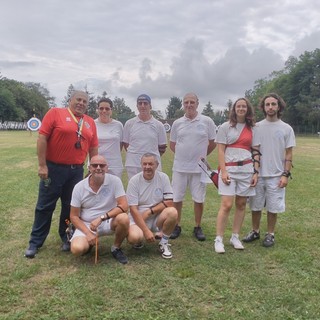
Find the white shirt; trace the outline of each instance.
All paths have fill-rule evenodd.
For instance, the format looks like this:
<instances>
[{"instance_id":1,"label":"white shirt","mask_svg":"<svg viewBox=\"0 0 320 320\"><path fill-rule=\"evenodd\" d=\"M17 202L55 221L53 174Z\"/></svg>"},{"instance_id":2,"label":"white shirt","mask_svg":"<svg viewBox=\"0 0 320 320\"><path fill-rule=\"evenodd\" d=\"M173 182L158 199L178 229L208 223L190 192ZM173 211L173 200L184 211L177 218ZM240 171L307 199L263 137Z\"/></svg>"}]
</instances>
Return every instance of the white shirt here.
<instances>
[{"instance_id":1,"label":"white shirt","mask_svg":"<svg viewBox=\"0 0 320 320\"><path fill-rule=\"evenodd\" d=\"M99 142L98 154L104 156L107 161L109 169L112 171L113 168L123 168L123 166L120 147L120 143L122 143L123 135L123 127L122 123L118 121L113 119L110 123L103 123L96 119L95 120L97 130L97 134Z\"/></svg>"},{"instance_id":2,"label":"white shirt","mask_svg":"<svg viewBox=\"0 0 320 320\"><path fill-rule=\"evenodd\" d=\"M293 147L296 145L294 132L291 126L279 119L279 120L275 122L271 122L265 119L256 124L257 130L261 144L260 147L261 156L260 161L260 170L259 177L272 177L281 176L284 170L285 166L285 149Z\"/></svg>"},{"instance_id":3,"label":"white shirt","mask_svg":"<svg viewBox=\"0 0 320 320\"><path fill-rule=\"evenodd\" d=\"M76 184L73 190L72 195L71 202L71 206L78 208L81 208L80 213L80 219L86 222L90 222L104 214L112 209L117 206L117 198L125 195L125 193L121 180L116 176L106 173L103 185L99 188L98 192L94 192L89 185L89 177L88 177Z\"/></svg>"},{"instance_id":4,"label":"white shirt","mask_svg":"<svg viewBox=\"0 0 320 320\"><path fill-rule=\"evenodd\" d=\"M235 143L238 139L243 129L244 129L245 123L237 123L235 127L232 127L229 121L222 124L219 128L217 135L216 142L222 144L226 144L225 155L225 163L232 162L236 162L241 161L248 160L252 159L252 152L242 148L237 148L229 147L228 145ZM253 172L253 165L254 164L250 163L243 166L227 166L226 168L229 172L233 172L235 173L239 172L244 173L249 172ZM252 142L251 146L256 146L260 145L260 144L256 130L256 127L252 127Z\"/></svg>"},{"instance_id":5,"label":"white shirt","mask_svg":"<svg viewBox=\"0 0 320 320\"><path fill-rule=\"evenodd\" d=\"M137 174L131 178L128 184L127 191L127 198L129 206L137 205L139 212L142 212L148 208L159 203L164 200L173 199L173 194L172 189L169 178L165 173L156 170L155 175L152 180L145 180L143 176L143 171Z\"/></svg>"},{"instance_id":6,"label":"white shirt","mask_svg":"<svg viewBox=\"0 0 320 320\"><path fill-rule=\"evenodd\" d=\"M125 166L141 167L141 159L142 155L146 153L150 153L154 154L159 162L158 170L161 170L161 163L160 154L158 148L159 145L167 145L167 139L165 130L164 125L153 117L147 121L143 121L137 116L125 122L123 136L123 142L130 144L127 150Z\"/></svg>"},{"instance_id":7,"label":"white shirt","mask_svg":"<svg viewBox=\"0 0 320 320\"><path fill-rule=\"evenodd\" d=\"M174 121L171 130L170 141L175 143L175 153L173 167L173 171L181 172L198 173L202 171L198 164L201 157L206 158L209 140L214 140L216 136L216 127L214 121L210 118L199 113L196 118L191 120L184 115L184 116Z\"/></svg>"}]
</instances>

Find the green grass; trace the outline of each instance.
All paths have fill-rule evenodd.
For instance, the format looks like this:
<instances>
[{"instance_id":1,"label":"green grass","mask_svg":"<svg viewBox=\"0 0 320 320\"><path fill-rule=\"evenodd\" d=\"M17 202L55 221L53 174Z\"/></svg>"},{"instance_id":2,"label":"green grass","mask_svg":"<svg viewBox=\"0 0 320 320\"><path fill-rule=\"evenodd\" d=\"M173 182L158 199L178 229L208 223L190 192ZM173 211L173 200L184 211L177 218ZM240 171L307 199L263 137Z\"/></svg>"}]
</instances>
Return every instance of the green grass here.
<instances>
[{"instance_id":1,"label":"green grass","mask_svg":"<svg viewBox=\"0 0 320 320\"><path fill-rule=\"evenodd\" d=\"M213 250L216 217L220 200L213 186L208 185L203 227L208 240L202 243L192 238L193 220L192 202L189 195L184 203L181 237L171 242L174 256L169 262L161 258L154 244L147 244L145 248L137 253L125 243L123 248L129 259L129 265L122 266L111 257L110 248L112 237L102 238L100 242L100 259L98 265L94 265L94 253L78 258L60 252L60 240L58 234L58 213L54 215L51 232L39 254L32 260L25 259L23 255L28 243L33 218L38 186L36 148L37 134L24 132L0 132L1 171L0 200L1 221L0 226L1 252L0 283L0 319L238 319L319 319L320 285L319 281L320 251L318 246L320 221L319 196L320 154L320 138L297 138L297 146L294 151L294 162L293 177L287 189L287 211L278 218L275 247L266 249L258 242L246 244L244 252L235 251L226 242L226 255L216 255ZM173 154L168 149L163 160L164 171L171 175ZM248 211L242 231L243 236L250 228L250 212ZM208 161L216 165L216 150ZM264 214L261 231L265 231L266 219ZM226 233L226 240L230 235L230 220Z\"/></svg>"}]
</instances>

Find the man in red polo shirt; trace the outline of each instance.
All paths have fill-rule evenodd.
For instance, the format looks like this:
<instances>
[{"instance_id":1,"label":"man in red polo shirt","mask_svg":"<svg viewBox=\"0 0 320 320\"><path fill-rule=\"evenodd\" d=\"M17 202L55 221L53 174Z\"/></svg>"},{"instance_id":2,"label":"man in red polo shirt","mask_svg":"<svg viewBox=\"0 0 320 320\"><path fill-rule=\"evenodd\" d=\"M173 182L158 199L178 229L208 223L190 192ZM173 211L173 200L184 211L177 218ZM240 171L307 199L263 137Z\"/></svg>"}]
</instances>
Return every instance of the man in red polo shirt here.
<instances>
[{"instance_id":1,"label":"man in red polo shirt","mask_svg":"<svg viewBox=\"0 0 320 320\"><path fill-rule=\"evenodd\" d=\"M98 142L95 123L93 119L85 114L89 101L87 93L80 91L74 91L70 97L69 106L66 108L51 108L44 117L41 126L37 143L37 150L39 167L38 168L38 174L40 178L38 201L35 210L35 216L28 248L25 252L25 257L30 258L34 258L39 248L41 248L49 233L51 225L52 216L59 198L61 199L61 208L59 228L59 234L62 241L62 251L70 251L70 245L67 239L65 231L67 227L65 220L69 219L71 195L74 187L76 183L83 179L83 165L88 154L90 158L98 153Z\"/></svg>"}]
</instances>

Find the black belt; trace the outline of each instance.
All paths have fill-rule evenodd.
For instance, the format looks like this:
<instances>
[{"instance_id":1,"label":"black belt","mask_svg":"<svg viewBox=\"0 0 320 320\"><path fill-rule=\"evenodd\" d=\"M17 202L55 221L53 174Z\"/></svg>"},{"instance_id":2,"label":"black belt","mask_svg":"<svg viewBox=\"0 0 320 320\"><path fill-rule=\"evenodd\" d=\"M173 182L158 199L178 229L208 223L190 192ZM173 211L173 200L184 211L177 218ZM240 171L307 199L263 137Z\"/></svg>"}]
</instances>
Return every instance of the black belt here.
<instances>
[{"instance_id":1,"label":"black belt","mask_svg":"<svg viewBox=\"0 0 320 320\"><path fill-rule=\"evenodd\" d=\"M47 163L50 164L57 166L68 168L74 169L78 168L82 168L84 164L85 163L79 164L65 164L55 163L51 161L48 161L47 159Z\"/></svg>"}]
</instances>

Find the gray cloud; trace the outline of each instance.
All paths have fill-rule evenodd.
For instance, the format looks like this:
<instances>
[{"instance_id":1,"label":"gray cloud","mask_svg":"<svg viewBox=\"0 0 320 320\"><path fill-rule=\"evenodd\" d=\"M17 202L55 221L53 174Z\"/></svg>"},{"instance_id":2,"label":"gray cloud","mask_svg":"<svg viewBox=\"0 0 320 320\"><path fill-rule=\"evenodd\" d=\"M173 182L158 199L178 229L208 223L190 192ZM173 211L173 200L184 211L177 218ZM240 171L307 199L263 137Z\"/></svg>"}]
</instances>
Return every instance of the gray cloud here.
<instances>
[{"instance_id":1,"label":"gray cloud","mask_svg":"<svg viewBox=\"0 0 320 320\"><path fill-rule=\"evenodd\" d=\"M34 67L37 65L33 62L23 61L6 61L0 60L0 71L2 67L3 68L7 68L9 69L13 68L26 67Z\"/></svg>"},{"instance_id":2,"label":"gray cloud","mask_svg":"<svg viewBox=\"0 0 320 320\"><path fill-rule=\"evenodd\" d=\"M153 106L163 110L172 95L181 96L188 91L197 92L203 105L209 100L216 105L224 105L229 98L233 99L244 94L245 90L252 88L254 81L284 67L284 61L291 55L298 56L306 50L314 50L320 42L320 14L317 0L266 1L260 0L252 2L244 0L209 0L193 1L173 0L99 1L53 0L40 2L36 0L23 1L13 0L0 3L1 23L6 28L0 28L0 71L3 76L21 81L31 81L43 83L57 99L59 105L71 83L77 86L87 85L89 90L97 95L106 90L110 95L124 97L130 107L134 107L136 96L142 92L148 92L153 98Z\"/></svg>"},{"instance_id":3,"label":"gray cloud","mask_svg":"<svg viewBox=\"0 0 320 320\"><path fill-rule=\"evenodd\" d=\"M226 105L227 100L244 95L245 90L252 88L255 80L265 77L273 71L282 68L284 62L280 55L267 48L259 48L251 53L244 47L233 47L228 50L225 55L211 63L208 60L204 52L204 44L202 40L192 39L185 43L179 56L173 58L170 73L166 74L161 74L153 79L143 76L129 88L125 86L121 88L122 92L131 95L135 95L139 92L145 91L151 94L154 98L163 99L176 95L181 97L187 92L192 91L197 93L203 102L211 101L221 106Z\"/></svg>"}]
</instances>

